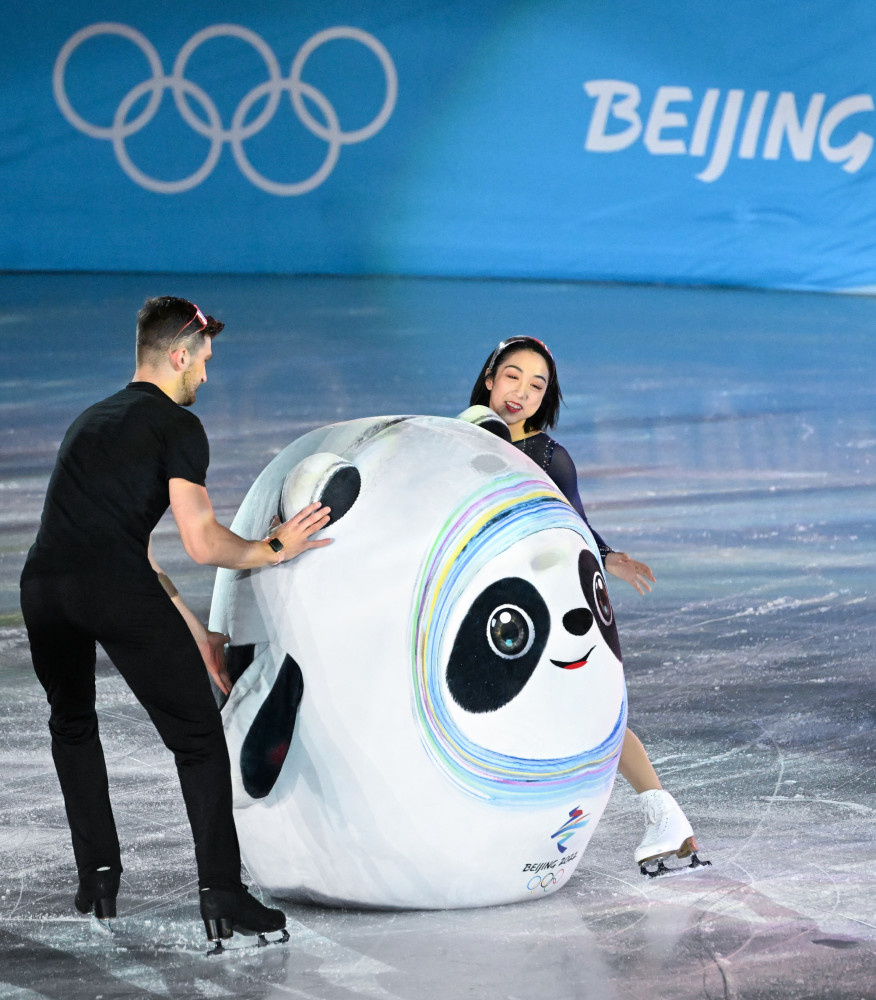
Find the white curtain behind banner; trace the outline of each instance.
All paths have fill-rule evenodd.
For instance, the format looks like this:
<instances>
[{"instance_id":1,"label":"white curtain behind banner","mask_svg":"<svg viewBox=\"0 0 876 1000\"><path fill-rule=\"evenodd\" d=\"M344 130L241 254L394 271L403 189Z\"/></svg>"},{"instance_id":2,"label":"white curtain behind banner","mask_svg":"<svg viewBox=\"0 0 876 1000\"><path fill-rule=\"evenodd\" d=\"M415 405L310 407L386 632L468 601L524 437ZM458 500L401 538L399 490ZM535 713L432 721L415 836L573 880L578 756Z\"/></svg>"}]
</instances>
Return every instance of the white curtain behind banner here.
<instances>
[{"instance_id":1,"label":"white curtain behind banner","mask_svg":"<svg viewBox=\"0 0 876 1000\"><path fill-rule=\"evenodd\" d=\"M876 110L876 5L862 0L716 4L680 0L674 4L482 0L436 3L399 0L244 4L230 1L149 4L82 1L78 4L5 5L6 41L0 90L0 268L11 270L108 270L429 274L717 284L856 291L876 287Z\"/></svg>"}]
</instances>

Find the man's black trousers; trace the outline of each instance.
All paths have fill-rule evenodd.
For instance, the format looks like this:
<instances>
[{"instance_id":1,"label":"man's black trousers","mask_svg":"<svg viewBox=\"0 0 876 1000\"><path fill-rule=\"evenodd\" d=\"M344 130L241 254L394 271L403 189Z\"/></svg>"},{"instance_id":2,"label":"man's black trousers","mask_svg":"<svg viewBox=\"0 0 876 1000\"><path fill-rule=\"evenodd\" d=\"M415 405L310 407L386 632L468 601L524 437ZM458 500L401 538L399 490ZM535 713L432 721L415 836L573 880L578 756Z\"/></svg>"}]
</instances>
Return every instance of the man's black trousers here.
<instances>
[{"instance_id":1,"label":"man's black trousers","mask_svg":"<svg viewBox=\"0 0 876 1000\"><path fill-rule=\"evenodd\" d=\"M20 594L36 674L46 691L51 709L52 752L65 803L79 876L105 866L121 870L120 848L111 806L106 768L95 709L95 675L96 643L101 645L151 719L165 745L173 752L193 837L200 887L235 888L240 885L240 853L233 820L229 759L220 716L199 650L183 619L154 576L133 582L86 576L24 576Z\"/></svg>"}]
</instances>

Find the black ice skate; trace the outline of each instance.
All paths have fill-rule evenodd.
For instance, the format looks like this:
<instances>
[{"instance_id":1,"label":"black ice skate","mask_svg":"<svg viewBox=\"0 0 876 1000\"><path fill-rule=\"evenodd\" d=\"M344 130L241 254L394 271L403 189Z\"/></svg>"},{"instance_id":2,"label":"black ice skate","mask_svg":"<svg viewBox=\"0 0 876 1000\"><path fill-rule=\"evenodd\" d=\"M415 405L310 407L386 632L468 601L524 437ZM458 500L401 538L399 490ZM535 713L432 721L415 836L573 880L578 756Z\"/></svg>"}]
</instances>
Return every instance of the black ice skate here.
<instances>
[{"instance_id":1,"label":"black ice skate","mask_svg":"<svg viewBox=\"0 0 876 1000\"><path fill-rule=\"evenodd\" d=\"M216 942L207 955L221 954L224 950L222 941L231 938L234 932L246 935L257 935L259 947L269 944L265 934L280 931L282 936L276 942L289 941L289 933L285 930L286 918L282 911L266 907L250 895L246 887L242 885L236 890L202 889L200 893L200 909L209 942Z\"/></svg>"},{"instance_id":2,"label":"black ice skate","mask_svg":"<svg viewBox=\"0 0 876 1000\"><path fill-rule=\"evenodd\" d=\"M689 870L713 865L710 860L700 860L697 854L686 841L680 850L665 857L690 858L689 864L670 867L665 864L664 857L649 859L640 863L640 873L653 878L660 876L680 874Z\"/></svg>"},{"instance_id":3,"label":"black ice skate","mask_svg":"<svg viewBox=\"0 0 876 1000\"><path fill-rule=\"evenodd\" d=\"M120 878L120 871L103 867L80 877L79 887L74 900L74 905L79 912L85 914L93 913L100 920L116 918L116 898L118 893Z\"/></svg>"},{"instance_id":4,"label":"black ice skate","mask_svg":"<svg viewBox=\"0 0 876 1000\"><path fill-rule=\"evenodd\" d=\"M634 855L641 873L651 878L683 872L700 867L711 866L711 861L701 861L696 853L697 847L692 828L684 813L671 794L663 790L651 790L639 794L639 800L645 813L646 829L644 836ZM684 865L669 867L664 862L670 858L685 859L690 857L690 862Z\"/></svg>"}]
</instances>

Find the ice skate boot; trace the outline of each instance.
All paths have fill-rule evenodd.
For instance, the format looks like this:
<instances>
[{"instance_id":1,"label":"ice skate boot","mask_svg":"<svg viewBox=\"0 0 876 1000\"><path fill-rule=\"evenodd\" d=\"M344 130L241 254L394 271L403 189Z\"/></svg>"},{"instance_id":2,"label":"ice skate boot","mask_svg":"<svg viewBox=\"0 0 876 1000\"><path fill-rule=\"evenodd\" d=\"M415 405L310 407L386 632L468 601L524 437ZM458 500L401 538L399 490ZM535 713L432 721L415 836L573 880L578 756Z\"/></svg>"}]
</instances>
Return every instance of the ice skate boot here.
<instances>
[{"instance_id":1,"label":"ice skate boot","mask_svg":"<svg viewBox=\"0 0 876 1000\"><path fill-rule=\"evenodd\" d=\"M279 942L289 941L289 933L285 930L286 920L285 914L278 909L268 908L250 895L246 887L242 885L236 890L226 890L205 888L200 891L200 909L209 942L215 943L208 955L220 954L224 951L222 940L230 939L235 931L244 935L257 935L259 947L269 944L265 933L281 931Z\"/></svg>"},{"instance_id":2,"label":"ice skate boot","mask_svg":"<svg viewBox=\"0 0 876 1000\"><path fill-rule=\"evenodd\" d=\"M696 854L697 846L690 823L672 795L661 788L640 793L638 798L645 814L646 828L644 836L636 850L634 856L642 874L651 878L699 867L711 865L711 861L701 861ZM691 859L688 865L671 868L667 867L663 860L671 856Z\"/></svg>"},{"instance_id":3,"label":"ice skate boot","mask_svg":"<svg viewBox=\"0 0 876 1000\"><path fill-rule=\"evenodd\" d=\"M79 887L74 900L74 905L79 912L85 914L93 913L100 921L116 917L116 898L118 893L121 871L106 866L80 877Z\"/></svg>"}]
</instances>

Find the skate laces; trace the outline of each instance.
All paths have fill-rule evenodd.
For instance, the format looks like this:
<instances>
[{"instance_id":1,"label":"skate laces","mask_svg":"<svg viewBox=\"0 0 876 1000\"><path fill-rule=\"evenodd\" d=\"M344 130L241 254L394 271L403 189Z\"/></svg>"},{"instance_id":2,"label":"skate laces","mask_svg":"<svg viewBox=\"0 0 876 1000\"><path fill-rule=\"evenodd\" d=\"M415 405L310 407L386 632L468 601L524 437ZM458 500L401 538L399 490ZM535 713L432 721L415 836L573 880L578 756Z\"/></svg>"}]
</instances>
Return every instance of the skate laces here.
<instances>
[{"instance_id":1,"label":"skate laces","mask_svg":"<svg viewBox=\"0 0 876 1000\"><path fill-rule=\"evenodd\" d=\"M671 810L667 797L662 795L657 795L649 796L645 802L645 813L646 825L649 827L665 826L669 821L671 814Z\"/></svg>"}]
</instances>

